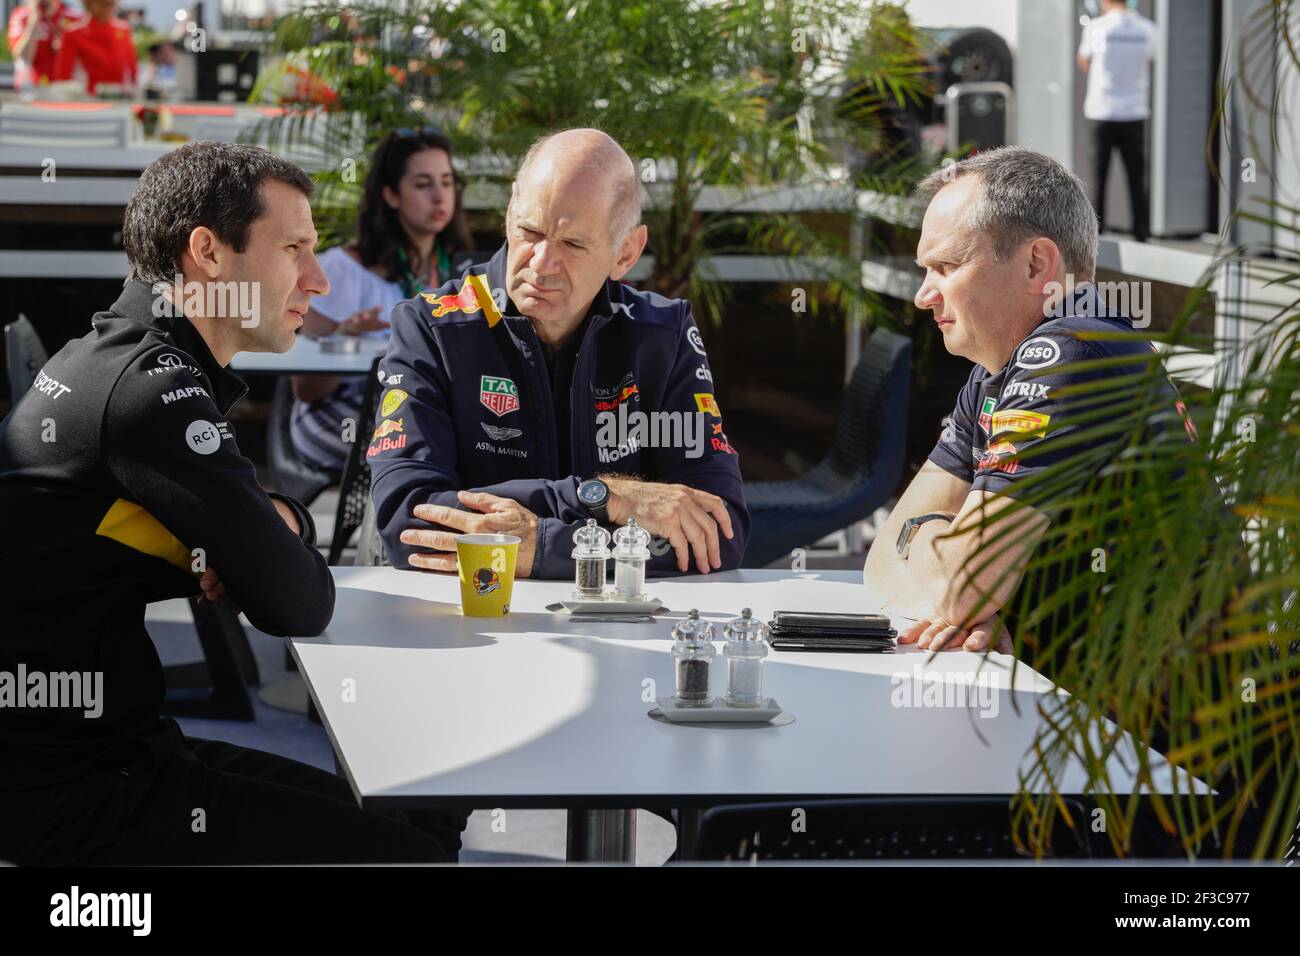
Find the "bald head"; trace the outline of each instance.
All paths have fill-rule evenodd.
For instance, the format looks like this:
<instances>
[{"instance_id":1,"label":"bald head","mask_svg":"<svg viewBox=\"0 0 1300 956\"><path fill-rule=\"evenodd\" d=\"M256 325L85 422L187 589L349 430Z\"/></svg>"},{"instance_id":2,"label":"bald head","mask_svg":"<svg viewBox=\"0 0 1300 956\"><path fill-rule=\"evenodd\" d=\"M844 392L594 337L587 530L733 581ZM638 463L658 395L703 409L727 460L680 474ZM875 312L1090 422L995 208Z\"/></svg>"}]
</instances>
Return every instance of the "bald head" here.
<instances>
[{"instance_id":1,"label":"bald head","mask_svg":"<svg viewBox=\"0 0 1300 956\"><path fill-rule=\"evenodd\" d=\"M526 154L514 183L506 218L507 246L507 293L519 312L530 319L543 342L555 349L575 332L605 282L618 281L634 266L647 242L647 229L640 221L642 191L631 160L620 146L605 133L592 129L574 129L556 133L537 142Z\"/></svg>"},{"instance_id":2,"label":"bald head","mask_svg":"<svg viewBox=\"0 0 1300 956\"><path fill-rule=\"evenodd\" d=\"M551 134L536 141L525 154L516 177L516 190L525 184L533 188L546 188L560 192L570 188L578 188L608 197L608 222L611 241L616 244L633 228L640 223L643 193L633 162L621 146L609 135L597 129L575 128Z\"/></svg>"}]
</instances>

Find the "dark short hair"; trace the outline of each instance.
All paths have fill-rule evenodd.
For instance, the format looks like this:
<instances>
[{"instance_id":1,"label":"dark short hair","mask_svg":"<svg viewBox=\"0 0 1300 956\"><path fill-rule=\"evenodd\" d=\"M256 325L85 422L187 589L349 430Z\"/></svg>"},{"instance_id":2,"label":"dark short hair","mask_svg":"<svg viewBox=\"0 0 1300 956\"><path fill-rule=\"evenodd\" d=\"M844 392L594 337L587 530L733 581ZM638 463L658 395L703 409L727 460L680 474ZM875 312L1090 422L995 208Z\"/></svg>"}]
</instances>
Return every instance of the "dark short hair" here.
<instances>
[{"instance_id":1,"label":"dark short hair","mask_svg":"<svg viewBox=\"0 0 1300 956\"><path fill-rule=\"evenodd\" d=\"M967 176L977 176L982 184L982 194L966 211L965 223L972 236L985 235L992 239L995 258L1004 262L1022 242L1040 236L1051 239L1060 251L1065 270L1081 280L1094 281L1098 244L1098 220L1082 180L1050 156L1019 146L1008 146L989 149L931 172L916 186L915 194L928 203L948 183Z\"/></svg>"},{"instance_id":2,"label":"dark short hair","mask_svg":"<svg viewBox=\"0 0 1300 956\"><path fill-rule=\"evenodd\" d=\"M296 188L310 199L315 183L300 167L258 146L214 142L198 142L184 145L156 160L144 169L124 213L123 243L129 262L128 278L149 282L170 281L181 272L181 257L193 230L204 225L238 253L246 248L250 226L267 212L260 188L265 179L274 179Z\"/></svg>"},{"instance_id":3,"label":"dark short hair","mask_svg":"<svg viewBox=\"0 0 1300 956\"><path fill-rule=\"evenodd\" d=\"M444 151L450 161L453 157L452 143L443 133L430 127L390 131L376 148L365 182L359 205L356 247L362 263L368 267L379 265L390 281L399 282L405 270L397 252L407 244L407 237L397 212L384 201L382 193L385 186L397 192L410 157L424 150L437 149ZM451 220L435 240L449 254L473 250L473 241L463 203L465 181L453 168L455 207ZM438 276L439 282L446 282L451 276Z\"/></svg>"}]
</instances>

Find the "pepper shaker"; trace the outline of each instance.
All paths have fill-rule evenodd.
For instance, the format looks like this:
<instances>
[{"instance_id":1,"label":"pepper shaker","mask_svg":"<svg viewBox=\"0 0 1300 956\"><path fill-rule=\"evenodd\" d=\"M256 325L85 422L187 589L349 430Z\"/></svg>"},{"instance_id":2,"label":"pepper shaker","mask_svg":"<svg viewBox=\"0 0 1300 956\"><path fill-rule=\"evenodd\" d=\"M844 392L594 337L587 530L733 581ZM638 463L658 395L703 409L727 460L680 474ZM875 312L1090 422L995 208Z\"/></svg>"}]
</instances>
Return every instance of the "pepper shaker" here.
<instances>
[{"instance_id":1,"label":"pepper shaker","mask_svg":"<svg viewBox=\"0 0 1300 956\"><path fill-rule=\"evenodd\" d=\"M709 691L710 662L715 655L713 624L699 618L699 611L693 608L686 618L673 628L672 633L674 640L672 653L676 661L676 697L679 702L690 705L709 706L713 703Z\"/></svg>"},{"instance_id":2,"label":"pepper shaker","mask_svg":"<svg viewBox=\"0 0 1300 956\"><path fill-rule=\"evenodd\" d=\"M725 625L724 630L726 641L723 652L728 664L728 686L724 699L727 704L735 706L758 706L766 701L762 693L762 676L763 660L768 654L766 638L768 629L764 623L752 617L752 611L747 608L742 610L741 616Z\"/></svg>"},{"instance_id":3,"label":"pepper shaker","mask_svg":"<svg viewBox=\"0 0 1300 956\"><path fill-rule=\"evenodd\" d=\"M609 546L610 533L599 526L595 518L589 518L584 526L580 527L573 536L575 546L571 554L575 561L575 584L574 599L594 601L604 600L607 565L610 554Z\"/></svg>"}]
</instances>

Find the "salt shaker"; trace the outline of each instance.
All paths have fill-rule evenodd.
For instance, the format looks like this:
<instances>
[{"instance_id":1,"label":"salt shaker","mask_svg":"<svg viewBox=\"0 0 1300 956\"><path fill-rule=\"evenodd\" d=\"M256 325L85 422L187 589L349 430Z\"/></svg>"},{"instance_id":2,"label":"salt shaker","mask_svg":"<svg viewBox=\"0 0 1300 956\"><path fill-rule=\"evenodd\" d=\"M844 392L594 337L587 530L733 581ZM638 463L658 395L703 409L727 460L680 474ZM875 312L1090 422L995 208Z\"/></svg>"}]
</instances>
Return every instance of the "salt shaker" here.
<instances>
[{"instance_id":1,"label":"salt shaker","mask_svg":"<svg viewBox=\"0 0 1300 956\"><path fill-rule=\"evenodd\" d=\"M644 586L647 562L650 556L649 547L651 536L648 530L638 526L633 516L626 526L618 529L613 533L615 569L615 596L618 601L640 602L645 600Z\"/></svg>"},{"instance_id":2,"label":"salt shaker","mask_svg":"<svg viewBox=\"0 0 1300 956\"><path fill-rule=\"evenodd\" d=\"M575 561L575 586L574 597L579 600L603 600L605 596L605 586L607 565L610 554L609 546L610 533L598 525L596 518L589 518L584 526L580 527L573 536L575 546L571 554Z\"/></svg>"},{"instance_id":3,"label":"salt shaker","mask_svg":"<svg viewBox=\"0 0 1300 956\"><path fill-rule=\"evenodd\" d=\"M766 639L768 630L766 625L752 616L752 611L747 608L742 610L741 615L724 626L725 643L723 653L728 663L728 687L724 698L727 704L737 706L756 706L765 702L762 692L762 676L763 660L768 652Z\"/></svg>"},{"instance_id":4,"label":"salt shaker","mask_svg":"<svg viewBox=\"0 0 1300 956\"><path fill-rule=\"evenodd\" d=\"M672 633L674 640L672 653L676 661L676 697L679 702L692 705L707 706L712 704L709 688L710 663L715 654L713 624L699 618L699 610L692 609L686 618L673 628Z\"/></svg>"}]
</instances>

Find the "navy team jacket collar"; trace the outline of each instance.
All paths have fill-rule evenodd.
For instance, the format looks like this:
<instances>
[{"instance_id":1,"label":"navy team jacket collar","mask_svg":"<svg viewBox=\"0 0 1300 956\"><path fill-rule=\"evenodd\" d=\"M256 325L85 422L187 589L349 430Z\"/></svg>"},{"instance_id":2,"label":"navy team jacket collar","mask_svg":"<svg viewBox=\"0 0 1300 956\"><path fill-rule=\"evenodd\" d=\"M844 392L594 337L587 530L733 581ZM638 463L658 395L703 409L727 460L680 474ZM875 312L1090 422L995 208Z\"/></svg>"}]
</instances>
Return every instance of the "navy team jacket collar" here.
<instances>
[{"instance_id":1,"label":"navy team jacket collar","mask_svg":"<svg viewBox=\"0 0 1300 956\"><path fill-rule=\"evenodd\" d=\"M160 315L155 313L155 304L159 299L150 284L139 280L127 280L122 293L110 309L111 313L136 323L144 325L163 334L194 359L206 375L212 387L212 397L216 405L224 413L247 392L247 385L231 371L220 365L212 354L206 342L188 319L181 314L170 316L165 311Z\"/></svg>"},{"instance_id":2,"label":"navy team jacket collar","mask_svg":"<svg viewBox=\"0 0 1300 956\"><path fill-rule=\"evenodd\" d=\"M1131 324L1131 319L1117 310L1110 310L1093 282L1084 282L1076 285L1071 283L1065 287L1065 294L1056 306L1045 311L1043 322L1065 317L1082 317L1105 318Z\"/></svg>"},{"instance_id":3,"label":"navy team jacket collar","mask_svg":"<svg viewBox=\"0 0 1300 956\"><path fill-rule=\"evenodd\" d=\"M1086 317L1105 318L1131 325L1131 320L1121 312L1109 311L1094 282L1086 282L1066 287L1066 293L1055 307L1047 309L1038 326L1016 345L1003 368L985 378L985 394L995 393L1010 368L1012 362L1022 345L1036 334L1038 329L1043 324L1059 318Z\"/></svg>"}]
</instances>

